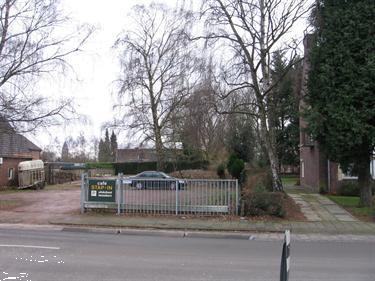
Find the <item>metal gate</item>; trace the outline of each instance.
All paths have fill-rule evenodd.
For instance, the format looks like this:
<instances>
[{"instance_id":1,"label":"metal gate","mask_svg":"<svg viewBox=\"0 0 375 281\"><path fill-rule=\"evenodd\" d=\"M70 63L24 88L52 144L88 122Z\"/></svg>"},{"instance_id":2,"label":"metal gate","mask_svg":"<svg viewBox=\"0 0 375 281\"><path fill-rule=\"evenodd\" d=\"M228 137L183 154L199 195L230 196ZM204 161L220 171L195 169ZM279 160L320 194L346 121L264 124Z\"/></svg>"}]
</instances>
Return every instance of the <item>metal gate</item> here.
<instances>
[{"instance_id":1,"label":"metal gate","mask_svg":"<svg viewBox=\"0 0 375 281\"><path fill-rule=\"evenodd\" d=\"M239 193L237 180L183 179L174 179L126 178L121 175L116 178L111 179L95 178L88 178L87 175L82 175L81 208L83 213L87 208L117 208L117 213L136 213L159 214L198 214L209 215L226 214L237 215L239 208ZM111 181L110 184L106 185L106 181Z\"/></svg>"}]
</instances>

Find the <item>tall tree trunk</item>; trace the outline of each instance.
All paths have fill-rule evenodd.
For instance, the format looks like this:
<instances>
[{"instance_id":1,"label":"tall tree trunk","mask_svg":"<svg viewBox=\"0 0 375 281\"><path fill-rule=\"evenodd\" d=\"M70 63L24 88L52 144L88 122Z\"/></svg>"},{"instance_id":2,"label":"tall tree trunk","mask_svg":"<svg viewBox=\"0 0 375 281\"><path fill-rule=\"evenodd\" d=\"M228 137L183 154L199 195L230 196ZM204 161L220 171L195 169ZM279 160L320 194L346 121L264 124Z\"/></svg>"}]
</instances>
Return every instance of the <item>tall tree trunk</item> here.
<instances>
[{"instance_id":1,"label":"tall tree trunk","mask_svg":"<svg viewBox=\"0 0 375 281\"><path fill-rule=\"evenodd\" d=\"M279 175L278 164L278 160L274 143L273 143L271 135L268 128L267 129L266 114L262 109L260 113L261 117L260 132L261 138L266 148L268 159L270 163L270 168L272 177L273 191L282 191L283 189L282 183Z\"/></svg>"},{"instance_id":2,"label":"tall tree trunk","mask_svg":"<svg viewBox=\"0 0 375 281\"><path fill-rule=\"evenodd\" d=\"M165 167L165 163L164 152L161 135L160 129L156 124L155 133L155 145L157 156L157 169L160 171L164 171Z\"/></svg>"},{"instance_id":3,"label":"tall tree trunk","mask_svg":"<svg viewBox=\"0 0 375 281\"><path fill-rule=\"evenodd\" d=\"M261 65L262 76L261 91L260 95L257 95L258 102L260 114L261 124L261 136L267 151L268 158L270 163L270 168L272 176L273 190L276 191L282 191L283 189L282 183L279 176L278 163L278 156L277 158L274 130L272 122L273 113L272 110L272 106L266 107L267 102L265 93L270 84L269 69L269 63L267 60L267 49L265 45L265 41L266 37L265 28L266 9L265 5L264 0L259 0L259 8L261 13L260 22L260 37L259 39L261 55L260 59ZM271 113L266 111L271 109ZM267 125L267 121L269 122Z\"/></svg>"},{"instance_id":4,"label":"tall tree trunk","mask_svg":"<svg viewBox=\"0 0 375 281\"><path fill-rule=\"evenodd\" d=\"M360 189L360 205L363 206L371 207L372 205L372 194L371 185L370 164L370 154L366 150L361 158L360 162L357 163L358 171L358 182Z\"/></svg>"},{"instance_id":5,"label":"tall tree trunk","mask_svg":"<svg viewBox=\"0 0 375 281\"><path fill-rule=\"evenodd\" d=\"M161 133L161 128L159 124L159 121L157 109L158 106L156 102L153 87L153 78L151 74L151 70L148 70L149 92L150 101L152 116L153 126L153 130L155 141L155 146L157 157L157 170L160 171L164 171L165 165L164 151ZM147 58L145 61L147 66L148 65Z\"/></svg>"},{"instance_id":6,"label":"tall tree trunk","mask_svg":"<svg viewBox=\"0 0 375 281\"><path fill-rule=\"evenodd\" d=\"M157 116L156 110L156 106L151 103L152 105L153 126L155 141L155 146L157 157L157 170L162 171L164 171L165 166L165 162L164 151L161 133L161 130Z\"/></svg>"}]
</instances>

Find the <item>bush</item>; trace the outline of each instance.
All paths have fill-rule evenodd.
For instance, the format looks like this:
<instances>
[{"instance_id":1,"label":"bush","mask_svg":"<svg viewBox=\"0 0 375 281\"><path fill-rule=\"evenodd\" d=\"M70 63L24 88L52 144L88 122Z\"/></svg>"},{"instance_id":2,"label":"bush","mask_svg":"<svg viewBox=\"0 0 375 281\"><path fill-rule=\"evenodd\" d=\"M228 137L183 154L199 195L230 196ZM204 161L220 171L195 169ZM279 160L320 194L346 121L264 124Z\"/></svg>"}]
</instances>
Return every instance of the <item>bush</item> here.
<instances>
[{"instance_id":1,"label":"bush","mask_svg":"<svg viewBox=\"0 0 375 281\"><path fill-rule=\"evenodd\" d=\"M344 182L340 187L338 193L342 196L359 196L360 192L358 183L356 182Z\"/></svg>"},{"instance_id":2,"label":"bush","mask_svg":"<svg viewBox=\"0 0 375 281\"><path fill-rule=\"evenodd\" d=\"M253 189L253 192L256 193L262 193L267 192L266 188L265 187L262 183L257 183Z\"/></svg>"},{"instance_id":3,"label":"bush","mask_svg":"<svg viewBox=\"0 0 375 281\"><path fill-rule=\"evenodd\" d=\"M218 175L220 179L224 179L225 177L225 166L224 164L220 164L220 166L219 164L216 170L217 174Z\"/></svg>"},{"instance_id":4,"label":"bush","mask_svg":"<svg viewBox=\"0 0 375 281\"><path fill-rule=\"evenodd\" d=\"M327 194L328 193L328 189L326 185L321 185L319 189L319 193L322 194Z\"/></svg>"},{"instance_id":5,"label":"bush","mask_svg":"<svg viewBox=\"0 0 375 281\"><path fill-rule=\"evenodd\" d=\"M258 191L269 191L271 192L273 190L272 185L272 178L270 170L267 168L258 168L252 167L250 168L245 170L247 176L246 177L246 181L244 185L243 186L242 190L244 194L247 194Z\"/></svg>"},{"instance_id":6,"label":"bush","mask_svg":"<svg viewBox=\"0 0 375 281\"><path fill-rule=\"evenodd\" d=\"M238 182L241 188L244 187L245 184L247 180L247 173L245 169L243 169L240 174L240 176Z\"/></svg>"},{"instance_id":7,"label":"bush","mask_svg":"<svg viewBox=\"0 0 375 281\"><path fill-rule=\"evenodd\" d=\"M244 198L244 211L245 215L256 216L268 215L280 217L284 217L286 213L284 206L285 200L284 194L279 192L259 192L255 193L252 193Z\"/></svg>"},{"instance_id":8,"label":"bush","mask_svg":"<svg viewBox=\"0 0 375 281\"><path fill-rule=\"evenodd\" d=\"M227 165L227 169L230 174L233 178L239 179L242 171L243 171L244 167L245 167L244 162L241 158L240 160L236 155L231 155L228 161Z\"/></svg>"},{"instance_id":9,"label":"bush","mask_svg":"<svg viewBox=\"0 0 375 281\"><path fill-rule=\"evenodd\" d=\"M228 171L229 169L229 167L232 166L235 160L239 158L234 154L231 154L228 159L227 166Z\"/></svg>"}]
</instances>

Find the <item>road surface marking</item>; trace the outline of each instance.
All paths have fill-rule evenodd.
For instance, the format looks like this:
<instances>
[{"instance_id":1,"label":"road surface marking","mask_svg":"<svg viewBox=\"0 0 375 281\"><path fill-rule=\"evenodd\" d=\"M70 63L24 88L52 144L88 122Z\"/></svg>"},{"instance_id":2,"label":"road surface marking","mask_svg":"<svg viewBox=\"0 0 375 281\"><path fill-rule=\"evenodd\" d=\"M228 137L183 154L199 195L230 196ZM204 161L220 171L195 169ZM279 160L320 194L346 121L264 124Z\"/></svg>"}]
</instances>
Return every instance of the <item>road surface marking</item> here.
<instances>
[{"instance_id":1,"label":"road surface marking","mask_svg":"<svg viewBox=\"0 0 375 281\"><path fill-rule=\"evenodd\" d=\"M12 245L0 244L0 247L11 247L28 248L34 248L45 249L60 250L60 247L54 247L44 246L28 245Z\"/></svg>"}]
</instances>

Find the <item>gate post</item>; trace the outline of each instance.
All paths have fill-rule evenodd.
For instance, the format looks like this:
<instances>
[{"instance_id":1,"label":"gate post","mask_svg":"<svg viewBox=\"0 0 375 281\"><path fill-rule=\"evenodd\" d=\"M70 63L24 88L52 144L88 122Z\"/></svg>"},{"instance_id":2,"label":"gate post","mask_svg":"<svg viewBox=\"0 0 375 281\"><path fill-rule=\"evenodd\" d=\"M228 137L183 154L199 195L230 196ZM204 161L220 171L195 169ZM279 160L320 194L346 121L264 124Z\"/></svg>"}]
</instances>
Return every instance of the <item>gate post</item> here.
<instances>
[{"instance_id":1,"label":"gate post","mask_svg":"<svg viewBox=\"0 0 375 281\"><path fill-rule=\"evenodd\" d=\"M178 183L179 183L176 179L175 186L175 214L178 215L179 209L178 211L179 207L178 205L179 201L178 203L179 199L179 195L178 194L179 188Z\"/></svg>"},{"instance_id":2,"label":"gate post","mask_svg":"<svg viewBox=\"0 0 375 281\"><path fill-rule=\"evenodd\" d=\"M121 205L123 202L123 174L121 173L119 173L116 187L117 191L117 197L118 206L117 213L118 215L121 214Z\"/></svg>"},{"instance_id":3,"label":"gate post","mask_svg":"<svg viewBox=\"0 0 375 281\"><path fill-rule=\"evenodd\" d=\"M238 217L239 211L239 190L238 181L236 178L236 200L235 198L236 202L236 208L235 212L237 213L235 213Z\"/></svg>"},{"instance_id":4,"label":"gate post","mask_svg":"<svg viewBox=\"0 0 375 281\"><path fill-rule=\"evenodd\" d=\"M81 175L81 188L80 205L80 210L82 215L85 211L84 203L85 201L86 195L85 197L86 191L86 175L87 174L83 173Z\"/></svg>"}]
</instances>

